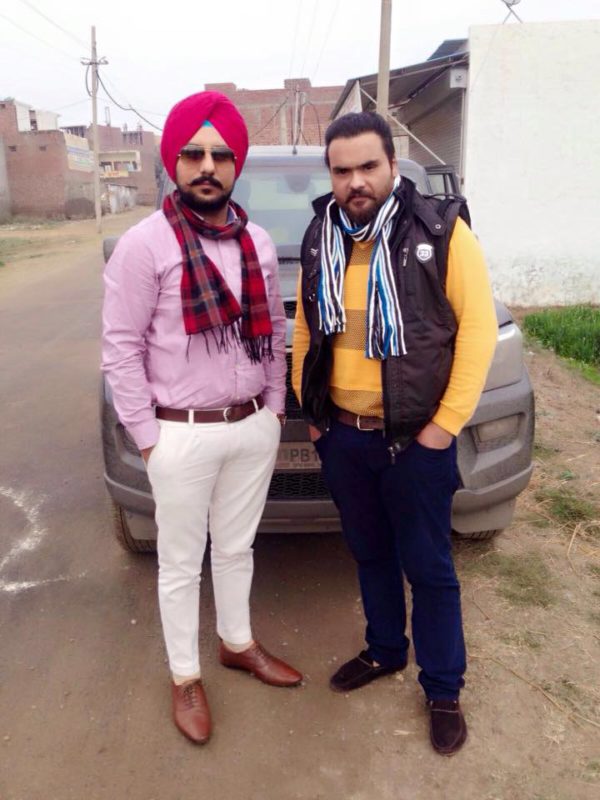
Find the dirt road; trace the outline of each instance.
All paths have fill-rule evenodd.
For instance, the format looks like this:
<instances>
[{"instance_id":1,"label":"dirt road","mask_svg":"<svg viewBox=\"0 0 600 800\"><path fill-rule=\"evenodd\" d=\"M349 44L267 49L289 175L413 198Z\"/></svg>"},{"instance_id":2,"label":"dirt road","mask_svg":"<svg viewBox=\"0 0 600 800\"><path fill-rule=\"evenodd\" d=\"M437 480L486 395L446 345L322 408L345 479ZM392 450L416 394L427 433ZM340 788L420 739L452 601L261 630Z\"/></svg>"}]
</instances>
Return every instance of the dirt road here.
<instances>
[{"instance_id":1,"label":"dirt road","mask_svg":"<svg viewBox=\"0 0 600 800\"><path fill-rule=\"evenodd\" d=\"M101 244L92 222L82 221L32 229L0 230L0 363L3 421L0 467L0 800L226 800L587 800L600 795L600 456L599 391L548 354L529 346L527 357L537 395L537 470L512 527L493 542L457 545L470 664L463 700L471 735L463 751L451 760L435 755L428 744L427 719L413 661L403 675L382 679L352 695L335 695L326 688L330 673L361 646L363 621L353 566L338 536L264 536L257 543L253 604L255 629L264 643L306 672L306 682L297 690L276 690L218 666L210 581L204 579L201 634L207 688L215 720L215 737L201 750L186 742L171 725L167 673L156 604L154 559L128 557L112 540L105 503L97 422ZM148 211L141 209L105 221L106 233L119 233Z\"/></svg>"}]
</instances>

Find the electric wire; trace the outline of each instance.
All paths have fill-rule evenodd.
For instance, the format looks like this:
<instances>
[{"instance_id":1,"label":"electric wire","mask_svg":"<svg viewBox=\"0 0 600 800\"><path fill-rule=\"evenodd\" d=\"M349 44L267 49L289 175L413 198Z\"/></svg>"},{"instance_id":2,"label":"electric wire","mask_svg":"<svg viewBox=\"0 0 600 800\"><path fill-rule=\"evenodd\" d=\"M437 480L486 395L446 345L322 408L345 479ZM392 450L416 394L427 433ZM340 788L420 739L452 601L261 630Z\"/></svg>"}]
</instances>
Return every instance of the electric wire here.
<instances>
[{"instance_id":1,"label":"electric wire","mask_svg":"<svg viewBox=\"0 0 600 800\"><path fill-rule=\"evenodd\" d=\"M145 117L130 104L128 106L124 106L117 101L115 99L107 89L100 75L100 71L97 69L97 80L112 103L122 110L128 111L132 112L149 125L159 131L163 131L161 127L156 125Z\"/></svg>"},{"instance_id":2,"label":"electric wire","mask_svg":"<svg viewBox=\"0 0 600 800\"><path fill-rule=\"evenodd\" d=\"M315 0L313 8L313 12L309 29L308 37L306 45L304 58L300 72L299 78L304 76L304 70L307 59L308 54L316 17L316 13L319 5L319 0Z\"/></svg>"},{"instance_id":3,"label":"electric wire","mask_svg":"<svg viewBox=\"0 0 600 800\"><path fill-rule=\"evenodd\" d=\"M163 112L159 112L153 111L146 109L141 108L138 110L143 113L161 117L165 119L167 115ZM104 79L113 89L113 91L120 92L119 88L115 84L108 75L104 75ZM130 105L129 101L125 98L126 102Z\"/></svg>"},{"instance_id":4,"label":"electric wire","mask_svg":"<svg viewBox=\"0 0 600 800\"><path fill-rule=\"evenodd\" d=\"M288 72L289 79L293 77L292 70L293 64L295 57L297 40L299 23L301 9L303 4L303 0L298 1L294 30L294 34L292 50Z\"/></svg>"},{"instance_id":5,"label":"electric wire","mask_svg":"<svg viewBox=\"0 0 600 800\"><path fill-rule=\"evenodd\" d=\"M86 97L86 98L67 104L58 107L54 107L55 112L56 111L60 111L66 109L89 102L89 98Z\"/></svg>"},{"instance_id":6,"label":"electric wire","mask_svg":"<svg viewBox=\"0 0 600 800\"><path fill-rule=\"evenodd\" d=\"M310 101L306 101L305 104L311 107L314 113L317 124L319 141L319 145L322 146L322 138L320 121L318 113L318 110L314 104Z\"/></svg>"},{"instance_id":7,"label":"electric wire","mask_svg":"<svg viewBox=\"0 0 600 800\"><path fill-rule=\"evenodd\" d=\"M287 98L282 101L282 102L278 107L270 119L257 131L250 135L249 139L254 139L268 127L275 118L283 106L287 104Z\"/></svg>"},{"instance_id":8,"label":"electric wire","mask_svg":"<svg viewBox=\"0 0 600 800\"><path fill-rule=\"evenodd\" d=\"M318 57L316 66L313 72L312 78L316 83L316 77L321 61L323 55L338 11L339 10L340 0L337 0L335 7L329 21L324 40Z\"/></svg>"},{"instance_id":9,"label":"electric wire","mask_svg":"<svg viewBox=\"0 0 600 800\"><path fill-rule=\"evenodd\" d=\"M67 53L61 49L52 44L51 44L25 28L4 14L0 12L0 17L1 17L26 34L34 38L43 44L59 52L70 60L79 60L79 58Z\"/></svg>"},{"instance_id":10,"label":"electric wire","mask_svg":"<svg viewBox=\"0 0 600 800\"><path fill-rule=\"evenodd\" d=\"M28 0L21 0L21 2L44 19L63 33L79 44L87 48L89 44L84 42L75 35L60 25L37 8Z\"/></svg>"}]
</instances>

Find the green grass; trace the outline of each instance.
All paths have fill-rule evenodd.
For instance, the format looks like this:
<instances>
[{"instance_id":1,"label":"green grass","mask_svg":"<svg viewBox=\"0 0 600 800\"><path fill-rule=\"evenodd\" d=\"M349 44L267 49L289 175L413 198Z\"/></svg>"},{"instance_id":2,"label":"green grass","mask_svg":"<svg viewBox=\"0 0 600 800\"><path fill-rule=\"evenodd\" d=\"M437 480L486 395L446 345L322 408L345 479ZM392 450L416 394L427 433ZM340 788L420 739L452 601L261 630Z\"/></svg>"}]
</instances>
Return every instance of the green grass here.
<instances>
[{"instance_id":1,"label":"green grass","mask_svg":"<svg viewBox=\"0 0 600 800\"><path fill-rule=\"evenodd\" d=\"M540 639L530 631L524 630L513 633L506 634L499 637L501 641L510 646L523 647L527 647L533 649L539 649L541 645Z\"/></svg>"},{"instance_id":2,"label":"green grass","mask_svg":"<svg viewBox=\"0 0 600 800\"><path fill-rule=\"evenodd\" d=\"M534 496L537 501L543 504L550 515L563 525L572 528L580 522L590 521L598 518L600 514L593 504L577 496L567 489L555 489L545 488L537 491Z\"/></svg>"},{"instance_id":3,"label":"green grass","mask_svg":"<svg viewBox=\"0 0 600 800\"><path fill-rule=\"evenodd\" d=\"M571 306L562 308L548 309L528 315L523 319L523 326L526 333L540 342L543 346L551 348L560 356L569 360L587 379L600 384L600 308L589 306Z\"/></svg>"},{"instance_id":4,"label":"green grass","mask_svg":"<svg viewBox=\"0 0 600 800\"><path fill-rule=\"evenodd\" d=\"M0 237L0 260L7 263L18 258L23 258L23 252L31 249L37 251L26 256L28 258L35 258L43 256L48 252L49 240L20 237L8 237L4 238Z\"/></svg>"},{"instance_id":5,"label":"green grass","mask_svg":"<svg viewBox=\"0 0 600 800\"><path fill-rule=\"evenodd\" d=\"M555 580L540 554L535 552L530 552L517 556L513 556L495 551L491 551L469 565L467 572L477 572L486 576L496 578L498 582L497 589L498 593L512 604L518 606L539 606L545 608L551 606L555 599L553 591L555 584Z\"/></svg>"}]
</instances>

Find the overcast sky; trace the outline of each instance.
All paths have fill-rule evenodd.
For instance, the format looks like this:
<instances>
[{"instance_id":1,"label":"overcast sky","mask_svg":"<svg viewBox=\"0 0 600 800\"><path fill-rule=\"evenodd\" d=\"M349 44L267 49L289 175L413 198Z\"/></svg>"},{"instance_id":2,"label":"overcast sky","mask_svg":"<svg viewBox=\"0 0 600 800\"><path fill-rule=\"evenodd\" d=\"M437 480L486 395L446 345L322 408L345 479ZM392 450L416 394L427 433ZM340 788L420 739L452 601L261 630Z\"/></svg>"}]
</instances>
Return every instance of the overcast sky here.
<instances>
[{"instance_id":1,"label":"overcast sky","mask_svg":"<svg viewBox=\"0 0 600 800\"><path fill-rule=\"evenodd\" d=\"M234 82L240 89L280 88L287 77L309 77L313 85L342 85L350 78L377 71L378 60L380 0L178 0L158 3L115 0L78 0L0 0L0 97L13 97L36 108L60 112L59 125L91 122L91 104L86 92L81 57L90 57L90 27L95 24L99 55L110 62L100 70L107 89L123 105L132 104L159 128L172 104L210 82ZM444 39L467 37L470 25L501 24L508 11L500 0L393 0L391 69L425 60ZM600 0L521 0L513 9L526 22L600 18ZM137 117L112 105L102 90L99 96L99 121L104 122L107 105L113 125L136 125Z\"/></svg>"}]
</instances>

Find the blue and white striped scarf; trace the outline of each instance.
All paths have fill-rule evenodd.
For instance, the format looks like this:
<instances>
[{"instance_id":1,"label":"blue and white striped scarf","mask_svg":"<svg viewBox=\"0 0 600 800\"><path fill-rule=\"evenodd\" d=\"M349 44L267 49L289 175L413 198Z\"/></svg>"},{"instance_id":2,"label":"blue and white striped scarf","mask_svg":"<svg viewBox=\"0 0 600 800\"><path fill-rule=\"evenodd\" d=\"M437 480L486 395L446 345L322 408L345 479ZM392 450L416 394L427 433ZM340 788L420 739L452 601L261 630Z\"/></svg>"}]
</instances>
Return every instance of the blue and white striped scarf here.
<instances>
[{"instance_id":1,"label":"blue and white striped scarf","mask_svg":"<svg viewBox=\"0 0 600 800\"><path fill-rule=\"evenodd\" d=\"M321 272L318 294L320 327L327 335L346 331L346 318L343 302L343 294L346 263L343 238L345 232L355 241L375 241L370 261L367 303L367 332L365 350L366 357L382 360L390 356L406 355L402 317L392 269L388 239L399 207L399 202L394 193L400 182L400 178L396 177L392 192L380 208L377 214L366 226L354 227L345 212L340 207L339 212L341 227L333 222L331 213L335 198L328 204L322 229L321 248Z\"/></svg>"}]
</instances>

